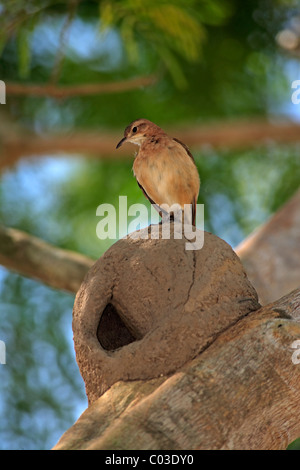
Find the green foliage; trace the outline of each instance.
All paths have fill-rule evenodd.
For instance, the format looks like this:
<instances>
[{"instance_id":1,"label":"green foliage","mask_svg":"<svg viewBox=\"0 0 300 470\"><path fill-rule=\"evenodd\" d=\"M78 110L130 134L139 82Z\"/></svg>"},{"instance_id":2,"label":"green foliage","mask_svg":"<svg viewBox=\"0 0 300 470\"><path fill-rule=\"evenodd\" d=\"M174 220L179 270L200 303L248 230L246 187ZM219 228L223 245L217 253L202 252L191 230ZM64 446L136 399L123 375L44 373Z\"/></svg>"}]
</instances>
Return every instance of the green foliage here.
<instances>
[{"instance_id":1,"label":"green foliage","mask_svg":"<svg viewBox=\"0 0 300 470\"><path fill-rule=\"evenodd\" d=\"M299 438L294 441L288 446L287 450L300 450L300 438Z\"/></svg>"},{"instance_id":2,"label":"green foliage","mask_svg":"<svg viewBox=\"0 0 300 470\"><path fill-rule=\"evenodd\" d=\"M139 61L143 52L142 44L150 45L154 52L161 60L171 74L177 85L180 89L187 85L183 72L176 57L177 53L190 62L198 60L202 44L205 36L204 29L197 16L193 15L195 2L178 1L173 3L154 0L138 0L112 1L106 0L100 4L101 29L117 27L119 30L128 54L129 59L135 64Z\"/></svg>"},{"instance_id":3,"label":"green foliage","mask_svg":"<svg viewBox=\"0 0 300 470\"><path fill-rule=\"evenodd\" d=\"M137 65L141 62L147 48L158 60L157 67L162 66L168 70L178 88L187 88L187 82L182 65L179 59L180 57L189 62L195 62L199 60L205 37L205 24L221 24L230 13L229 3L215 0L214 2L190 0L189 1L179 0L175 2L155 0L104 0L99 3L100 17L100 31L107 31L107 29L116 28L121 37L130 62ZM20 78L27 78L29 71L30 49L30 41L32 30L32 25L43 20L46 15L52 12L57 3L52 1L38 2L33 1L28 2L25 10L23 2L7 2L4 7L4 12L7 18L0 34L0 44L2 48L9 37L8 32L16 32L18 40L19 60L19 72ZM72 2L67 2L64 13L68 15L72 6ZM95 2L85 2L91 7L91 11L95 12ZM87 5L83 5L83 17L87 10ZM79 15L82 10L78 7Z\"/></svg>"}]
</instances>

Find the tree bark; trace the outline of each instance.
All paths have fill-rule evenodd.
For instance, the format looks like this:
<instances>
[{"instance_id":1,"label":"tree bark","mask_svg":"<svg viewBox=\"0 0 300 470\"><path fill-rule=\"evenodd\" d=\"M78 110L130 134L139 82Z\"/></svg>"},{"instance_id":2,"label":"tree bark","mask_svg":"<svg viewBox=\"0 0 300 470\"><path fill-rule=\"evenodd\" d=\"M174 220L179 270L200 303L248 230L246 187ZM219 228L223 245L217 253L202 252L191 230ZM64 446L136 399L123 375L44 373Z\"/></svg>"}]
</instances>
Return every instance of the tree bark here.
<instances>
[{"instance_id":1,"label":"tree bark","mask_svg":"<svg viewBox=\"0 0 300 470\"><path fill-rule=\"evenodd\" d=\"M179 450L222 449L275 450L286 449L287 445L300 435L299 407L300 403L300 365L297 361L300 356L300 348L295 349L295 341L300 341L300 289L242 318L218 335L213 343L198 356L169 377L161 377L146 381L118 382L88 408L79 419L61 438L54 450L84 449L117 450L155 449Z\"/></svg>"}]
</instances>

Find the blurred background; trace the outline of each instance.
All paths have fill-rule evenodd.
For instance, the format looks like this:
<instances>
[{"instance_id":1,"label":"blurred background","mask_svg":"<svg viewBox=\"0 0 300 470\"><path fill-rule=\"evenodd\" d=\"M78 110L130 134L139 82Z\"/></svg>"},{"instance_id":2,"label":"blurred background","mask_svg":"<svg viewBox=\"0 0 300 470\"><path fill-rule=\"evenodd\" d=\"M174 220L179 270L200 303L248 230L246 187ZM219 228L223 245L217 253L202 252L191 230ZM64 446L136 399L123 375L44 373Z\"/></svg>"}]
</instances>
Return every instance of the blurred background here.
<instances>
[{"instance_id":1,"label":"blurred background","mask_svg":"<svg viewBox=\"0 0 300 470\"><path fill-rule=\"evenodd\" d=\"M6 104L0 104L0 224L24 231L61 248L70 249L96 259L110 246L113 240L99 240L96 235L96 208L103 203L118 204L118 195L127 195L129 204L146 201L132 174L133 150L129 145L116 152L115 147L129 122L142 117L151 120L188 144L194 156L202 181L198 203L205 204L205 228L227 241L233 248L265 221L295 193L300 183L300 137L270 138L265 126L274 123L284 123L287 129L300 121L300 104L292 103L292 82L300 78L300 9L298 1L286 0L172 0L108 0L102 1L0 0L0 79L6 83ZM0 339L6 343L6 364L0 366L0 447L4 449L50 449L87 406L83 383L75 359L72 336L72 311L74 295L22 276L0 266ZM261 132L260 139L248 132L253 127ZM205 141L205 128L211 137Z\"/></svg>"}]
</instances>

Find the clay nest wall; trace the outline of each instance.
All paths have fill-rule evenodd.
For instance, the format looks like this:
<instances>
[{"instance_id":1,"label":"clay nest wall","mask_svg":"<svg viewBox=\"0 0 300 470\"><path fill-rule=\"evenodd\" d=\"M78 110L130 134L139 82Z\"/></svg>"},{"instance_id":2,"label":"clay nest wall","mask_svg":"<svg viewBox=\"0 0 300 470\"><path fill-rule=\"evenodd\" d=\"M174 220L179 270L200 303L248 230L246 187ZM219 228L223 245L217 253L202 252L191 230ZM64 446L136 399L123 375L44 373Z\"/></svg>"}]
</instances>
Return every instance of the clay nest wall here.
<instances>
[{"instance_id":1,"label":"clay nest wall","mask_svg":"<svg viewBox=\"0 0 300 470\"><path fill-rule=\"evenodd\" d=\"M205 239L202 247L196 250L186 249L190 246L184 236L180 239L153 239L153 233L148 235L148 229L143 229L136 238L131 236L116 242L95 264L86 276L76 297L73 321L74 339L77 361L84 381L89 402L94 401L114 383L120 380L150 379L172 373L201 352L223 331L242 317L259 307L256 291L250 283L239 259L228 244L211 233L198 231L199 237Z\"/></svg>"}]
</instances>

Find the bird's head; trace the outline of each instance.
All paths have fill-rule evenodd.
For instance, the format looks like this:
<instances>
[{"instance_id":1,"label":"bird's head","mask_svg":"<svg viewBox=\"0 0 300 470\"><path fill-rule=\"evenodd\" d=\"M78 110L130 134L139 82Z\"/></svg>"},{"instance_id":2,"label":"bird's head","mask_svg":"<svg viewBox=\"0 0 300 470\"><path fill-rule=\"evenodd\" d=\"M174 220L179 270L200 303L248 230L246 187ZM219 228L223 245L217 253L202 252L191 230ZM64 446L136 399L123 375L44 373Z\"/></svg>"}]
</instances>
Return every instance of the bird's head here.
<instances>
[{"instance_id":1,"label":"bird's head","mask_svg":"<svg viewBox=\"0 0 300 470\"><path fill-rule=\"evenodd\" d=\"M126 127L124 132L124 136L117 145L116 148L118 148L125 142L130 142L138 145L142 145L145 140L158 132L164 132L157 125L146 119L139 119L134 121Z\"/></svg>"}]
</instances>

